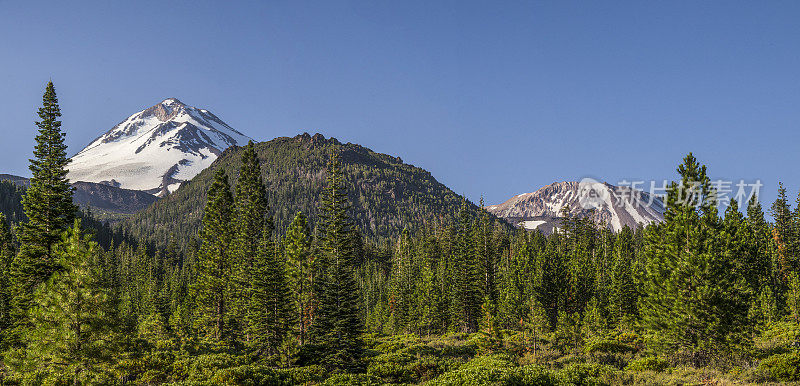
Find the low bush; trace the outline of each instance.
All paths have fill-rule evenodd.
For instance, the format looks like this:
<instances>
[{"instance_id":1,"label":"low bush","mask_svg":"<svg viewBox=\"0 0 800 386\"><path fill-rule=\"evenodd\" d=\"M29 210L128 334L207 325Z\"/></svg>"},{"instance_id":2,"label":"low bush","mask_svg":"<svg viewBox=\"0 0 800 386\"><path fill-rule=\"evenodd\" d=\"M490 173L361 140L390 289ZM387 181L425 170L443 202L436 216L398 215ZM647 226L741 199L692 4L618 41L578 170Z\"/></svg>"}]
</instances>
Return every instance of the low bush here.
<instances>
[{"instance_id":1,"label":"low bush","mask_svg":"<svg viewBox=\"0 0 800 386\"><path fill-rule=\"evenodd\" d=\"M180 359L175 361L172 366L173 373L180 379L185 379L189 381L204 381L213 377L219 370L242 366L248 364L249 361L244 357L236 356L225 353L215 353L211 354L207 354Z\"/></svg>"},{"instance_id":2,"label":"low bush","mask_svg":"<svg viewBox=\"0 0 800 386\"><path fill-rule=\"evenodd\" d=\"M617 340L603 339L588 342L584 348L585 352L589 354L604 353L628 353L635 352L637 348Z\"/></svg>"},{"instance_id":3,"label":"low bush","mask_svg":"<svg viewBox=\"0 0 800 386\"><path fill-rule=\"evenodd\" d=\"M372 362L367 368L367 374L381 379L385 382L394 383L407 383L412 382L412 372L408 369L404 363L393 362L389 361L390 362Z\"/></svg>"},{"instance_id":4,"label":"low bush","mask_svg":"<svg viewBox=\"0 0 800 386\"><path fill-rule=\"evenodd\" d=\"M350 386L354 385L369 386L376 386L384 384L379 378L364 374L337 374L330 377L320 384L326 386Z\"/></svg>"},{"instance_id":5,"label":"low bush","mask_svg":"<svg viewBox=\"0 0 800 386\"><path fill-rule=\"evenodd\" d=\"M289 375L284 371L263 366L255 365L244 365L242 366L228 368L217 371L212 377L208 379L208 384L243 385L241 386L258 385L291 385L295 384Z\"/></svg>"},{"instance_id":6,"label":"low bush","mask_svg":"<svg viewBox=\"0 0 800 386\"><path fill-rule=\"evenodd\" d=\"M509 384L514 385L537 386L548 386L557 384L557 380L551 372L541 366L535 365L528 365L516 368L509 380Z\"/></svg>"},{"instance_id":7,"label":"low bush","mask_svg":"<svg viewBox=\"0 0 800 386\"><path fill-rule=\"evenodd\" d=\"M758 366L758 370L769 375L769 376L775 380L783 382L794 381L800 381L800 351L794 351L786 353L773 355L762 361Z\"/></svg>"},{"instance_id":8,"label":"low bush","mask_svg":"<svg viewBox=\"0 0 800 386\"><path fill-rule=\"evenodd\" d=\"M510 361L508 357L501 355L494 355L484 357L476 358L461 366L456 370L448 372L426 384L431 386L438 385L485 385L510 384L511 379L515 379L516 375L514 364Z\"/></svg>"},{"instance_id":9,"label":"low bush","mask_svg":"<svg viewBox=\"0 0 800 386\"><path fill-rule=\"evenodd\" d=\"M645 357L643 358L638 358L630 361L627 366L625 370L632 371L648 371L661 372L667 369L669 366L668 362L660 358L656 357Z\"/></svg>"},{"instance_id":10,"label":"low bush","mask_svg":"<svg viewBox=\"0 0 800 386\"><path fill-rule=\"evenodd\" d=\"M574 363L560 370L556 375L558 383L569 385L608 385L612 383L616 371L610 366L593 363Z\"/></svg>"},{"instance_id":11,"label":"low bush","mask_svg":"<svg viewBox=\"0 0 800 386\"><path fill-rule=\"evenodd\" d=\"M787 352L797 347L800 343L800 324L792 322L778 322L772 323L765 327L761 334L755 339L754 344L756 348L761 350L768 355L783 353Z\"/></svg>"}]
</instances>

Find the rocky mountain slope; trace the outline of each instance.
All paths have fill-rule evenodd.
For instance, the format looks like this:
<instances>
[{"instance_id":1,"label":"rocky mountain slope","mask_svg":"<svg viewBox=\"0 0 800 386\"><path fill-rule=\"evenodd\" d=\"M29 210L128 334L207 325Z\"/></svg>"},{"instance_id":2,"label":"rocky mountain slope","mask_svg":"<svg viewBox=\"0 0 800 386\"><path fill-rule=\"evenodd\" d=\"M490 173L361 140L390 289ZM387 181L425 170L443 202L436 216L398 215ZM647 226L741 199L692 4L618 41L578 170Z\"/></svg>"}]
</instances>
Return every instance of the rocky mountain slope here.
<instances>
[{"instance_id":1,"label":"rocky mountain slope","mask_svg":"<svg viewBox=\"0 0 800 386\"><path fill-rule=\"evenodd\" d=\"M501 204L488 206L488 211L518 226L530 229L538 229L549 234L554 228L559 226L559 219L563 217L562 209L567 208L571 216L590 216L598 225L607 227L617 232L627 225L634 230L639 224L644 225L663 220L664 206L660 197L645 192L586 179L580 182L558 182L544 187L532 193L519 194Z\"/></svg>"},{"instance_id":2,"label":"rocky mountain slope","mask_svg":"<svg viewBox=\"0 0 800 386\"><path fill-rule=\"evenodd\" d=\"M182 183L191 179L210 165L227 147L246 144L249 138L228 125L208 110L188 106L174 98L169 98L149 108L132 115L93 141L72 158L69 177L71 181L93 182L120 188L142 191L162 197L176 190Z\"/></svg>"}]
</instances>

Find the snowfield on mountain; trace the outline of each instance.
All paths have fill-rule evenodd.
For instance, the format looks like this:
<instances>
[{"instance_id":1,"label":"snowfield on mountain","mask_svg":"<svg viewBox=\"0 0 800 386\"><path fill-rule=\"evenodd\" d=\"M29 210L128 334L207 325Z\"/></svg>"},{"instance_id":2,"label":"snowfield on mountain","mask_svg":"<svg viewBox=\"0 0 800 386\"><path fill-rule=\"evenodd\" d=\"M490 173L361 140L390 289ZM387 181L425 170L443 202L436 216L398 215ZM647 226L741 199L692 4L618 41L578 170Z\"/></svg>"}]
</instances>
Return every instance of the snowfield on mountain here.
<instances>
[{"instance_id":1,"label":"snowfield on mountain","mask_svg":"<svg viewBox=\"0 0 800 386\"><path fill-rule=\"evenodd\" d=\"M162 197L174 191L183 183L189 180L206 168L228 147L245 145L250 139L224 122L210 111L186 105L174 98L168 98L160 103L132 115L92 142L74 156L69 167L69 180L100 183L127 189L144 191Z\"/></svg>"}]
</instances>

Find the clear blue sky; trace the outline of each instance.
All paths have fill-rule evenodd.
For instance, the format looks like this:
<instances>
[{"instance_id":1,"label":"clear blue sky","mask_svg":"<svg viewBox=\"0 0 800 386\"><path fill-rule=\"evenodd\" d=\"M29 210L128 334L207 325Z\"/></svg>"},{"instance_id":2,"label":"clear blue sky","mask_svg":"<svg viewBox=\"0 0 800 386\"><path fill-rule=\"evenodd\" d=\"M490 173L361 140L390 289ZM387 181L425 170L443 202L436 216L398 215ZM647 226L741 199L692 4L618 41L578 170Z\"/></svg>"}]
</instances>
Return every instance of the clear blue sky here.
<instances>
[{"instance_id":1,"label":"clear blue sky","mask_svg":"<svg viewBox=\"0 0 800 386\"><path fill-rule=\"evenodd\" d=\"M28 175L27 162L33 147L35 113L47 80L53 78L60 98L71 153L128 116L169 96L212 111L238 130L260 141L314 131L400 157L405 161L430 170L437 179L476 202L482 194L490 204L553 182L592 176L609 181L674 178L676 165L689 150L708 166L713 178L764 180L763 201L773 201L778 180L784 180L793 200L800 184L800 2L681 1L677 2L561 2L369 1L169 2L50 2L0 1L0 172Z\"/></svg>"}]
</instances>

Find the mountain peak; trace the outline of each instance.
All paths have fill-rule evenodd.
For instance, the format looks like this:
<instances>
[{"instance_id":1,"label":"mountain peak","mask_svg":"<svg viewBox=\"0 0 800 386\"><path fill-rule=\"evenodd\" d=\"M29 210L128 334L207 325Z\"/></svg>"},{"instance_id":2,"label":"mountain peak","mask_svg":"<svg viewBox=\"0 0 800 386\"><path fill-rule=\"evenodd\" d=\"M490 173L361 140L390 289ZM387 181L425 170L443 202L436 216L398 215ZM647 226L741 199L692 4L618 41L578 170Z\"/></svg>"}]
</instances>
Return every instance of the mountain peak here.
<instances>
[{"instance_id":1,"label":"mountain peak","mask_svg":"<svg viewBox=\"0 0 800 386\"><path fill-rule=\"evenodd\" d=\"M543 187L534 192L519 194L500 204L488 206L486 210L517 225L530 229L539 229L547 233L560 226L562 210L567 209L572 217L590 217L596 223L618 232L626 225L633 229L640 225L663 221L664 207L661 198L638 190L612 185L606 182L599 182L587 178L580 182L574 181L557 182Z\"/></svg>"},{"instance_id":2,"label":"mountain peak","mask_svg":"<svg viewBox=\"0 0 800 386\"><path fill-rule=\"evenodd\" d=\"M181 101L176 98L172 97L166 99L161 102L162 105L167 105L167 106L171 105L175 105L186 106Z\"/></svg>"},{"instance_id":3,"label":"mountain peak","mask_svg":"<svg viewBox=\"0 0 800 386\"><path fill-rule=\"evenodd\" d=\"M72 158L70 168L70 179L74 181L105 183L112 181L115 186L127 189L140 190L161 196L168 194L207 167L228 147L246 144L250 138L238 132L209 111L186 105L176 98L168 98L159 103L132 115L92 142Z\"/></svg>"},{"instance_id":4,"label":"mountain peak","mask_svg":"<svg viewBox=\"0 0 800 386\"><path fill-rule=\"evenodd\" d=\"M143 117L147 117L154 116L162 122L168 121L182 112L185 112L187 109L198 110L186 105L176 98L167 98L161 102L143 111Z\"/></svg>"}]
</instances>

